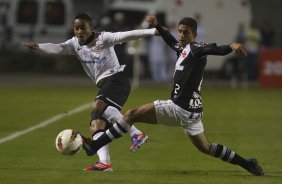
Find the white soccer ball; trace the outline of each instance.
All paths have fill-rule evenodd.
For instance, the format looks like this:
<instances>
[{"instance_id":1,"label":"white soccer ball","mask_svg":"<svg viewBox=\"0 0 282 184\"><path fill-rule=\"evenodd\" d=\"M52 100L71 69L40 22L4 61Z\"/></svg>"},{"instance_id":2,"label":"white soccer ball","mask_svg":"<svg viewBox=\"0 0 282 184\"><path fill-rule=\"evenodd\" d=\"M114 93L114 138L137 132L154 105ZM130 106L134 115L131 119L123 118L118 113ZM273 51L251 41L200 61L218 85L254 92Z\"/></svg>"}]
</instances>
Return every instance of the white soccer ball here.
<instances>
[{"instance_id":1,"label":"white soccer ball","mask_svg":"<svg viewBox=\"0 0 282 184\"><path fill-rule=\"evenodd\" d=\"M82 138L80 134L76 131L71 129L67 129L62 131L61 131L56 138L55 145L56 143L56 148L61 154L66 155L73 155L79 152L82 146Z\"/></svg>"}]
</instances>

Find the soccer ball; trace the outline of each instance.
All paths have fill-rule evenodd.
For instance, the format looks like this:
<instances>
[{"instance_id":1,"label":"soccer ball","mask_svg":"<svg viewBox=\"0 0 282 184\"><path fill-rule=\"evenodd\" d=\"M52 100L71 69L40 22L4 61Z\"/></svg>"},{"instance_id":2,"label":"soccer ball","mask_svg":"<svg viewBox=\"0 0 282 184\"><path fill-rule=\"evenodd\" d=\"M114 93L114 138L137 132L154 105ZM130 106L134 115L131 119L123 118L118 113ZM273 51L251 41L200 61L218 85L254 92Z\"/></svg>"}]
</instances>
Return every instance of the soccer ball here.
<instances>
[{"instance_id":1,"label":"soccer ball","mask_svg":"<svg viewBox=\"0 0 282 184\"><path fill-rule=\"evenodd\" d=\"M56 143L56 148L61 154L66 155L73 155L79 152L82 146L82 138L80 134L76 131L71 129L67 129L62 131L61 131L56 138L55 145Z\"/></svg>"}]
</instances>

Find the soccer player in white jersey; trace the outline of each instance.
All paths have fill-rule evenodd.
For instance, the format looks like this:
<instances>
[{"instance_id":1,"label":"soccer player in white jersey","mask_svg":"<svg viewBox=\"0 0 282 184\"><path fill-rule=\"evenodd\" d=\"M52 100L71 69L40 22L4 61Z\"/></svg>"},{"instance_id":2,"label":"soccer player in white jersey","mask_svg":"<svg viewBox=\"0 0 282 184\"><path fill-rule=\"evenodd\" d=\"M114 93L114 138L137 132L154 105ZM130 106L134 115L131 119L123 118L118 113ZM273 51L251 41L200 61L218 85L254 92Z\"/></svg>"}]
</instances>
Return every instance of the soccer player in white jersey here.
<instances>
[{"instance_id":1,"label":"soccer player in white jersey","mask_svg":"<svg viewBox=\"0 0 282 184\"><path fill-rule=\"evenodd\" d=\"M134 122L140 122L156 124L163 124L175 126L178 125L182 126L185 133L191 140L198 150L204 153L223 160L228 163L240 166L252 174L258 176L265 175L256 158L245 159L229 148L221 144L209 142L204 133L204 129L201 119L203 115L201 92L201 86L203 78L204 69L206 65L208 55L226 55L233 51L242 56L247 54L245 47L238 43L232 43L228 45L224 45L218 46L214 43L210 44L195 42L197 31L197 22L192 18L186 17L180 20L178 26L178 32L179 42L167 31L162 28L157 22L156 17L148 15L147 19L149 23L155 27L164 40L176 53L177 59L174 76L174 83L172 89L170 100L159 100L128 110L125 114L123 118L121 118L98 139L89 144L90 149L87 152L89 156L94 155L99 147L109 143L115 139L120 137L125 133L129 131L131 126Z\"/></svg>"},{"instance_id":2,"label":"soccer player in white jersey","mask_svg":"<svg viewBox=\"0 0 282 184\"><path fill-rule=\"evenodd\" d=\"M58 44L48 43L40 44L32 42L25 42L24 45L32 49L41 51L48 54L72 54L77 56L81 63L86 73L95 83L99 89L98 93L92 105L92 108L90 124L90 132L91 130L93 140L97 139L103 134L105 130L112 126L112 122L115 122L122 117L120 111L128 98L131 88L128 78L126 78L123 72L126 65L120 65L114 49L114 45L132 40L135 40L147 36L155 35L157 29L144 29L113 33L107 32L98 33L93 30L91 18L87 14L81 13L75 17L73 24L73 28L75 36L63 43ZM98 150L99 162L85 169L86 170L112 171L112 165L111 165L108 145L105 145ZM137 150L148 138L148 136L144 134L133 125L129 131L132 143L130 149L133 152ZM84 138L83 148L87 147L86 141L91 141Z\"/></svg>"}]
</instances>

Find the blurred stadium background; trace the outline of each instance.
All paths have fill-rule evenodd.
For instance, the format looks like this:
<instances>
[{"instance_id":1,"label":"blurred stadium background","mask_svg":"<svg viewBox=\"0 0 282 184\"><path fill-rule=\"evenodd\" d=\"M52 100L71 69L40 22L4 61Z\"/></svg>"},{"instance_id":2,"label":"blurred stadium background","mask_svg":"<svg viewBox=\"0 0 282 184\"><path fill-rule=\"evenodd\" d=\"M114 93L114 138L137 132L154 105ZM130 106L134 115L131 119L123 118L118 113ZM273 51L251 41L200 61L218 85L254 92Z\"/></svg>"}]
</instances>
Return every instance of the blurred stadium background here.
<instances>
[{"instance_id":1,"label":"blurred stadium background","mask_svg":"<svg viewBox=\"0 0 282 184\"><path fill-rule=\"evenodd\" d=\"M32 74L60 74L75 75L83 73L80 63L73 56L51 56L35 54L22 46L21 42L31 40L41 43L49 42L56 43L64 42L73 36L72 25L73 17L79 12L85 12L92 16L95 30L118 31L123 31L138 28L144 28L148 26L142 22L147 14L155 14L163 25L169 27L174 35L177 22L181 17L188 16L196 18L199 22L198 41L213 42L224 44L233 41L238 41L250 46L250 50L255 50L252 58L248 58L246 64L242 64L241 59L232 55L225 57L210 57L206 70L206 78L218 82L224 81L235 89L241 82L246 88L248 84L258 84L262 86L281 86L282 64L282 57L279 50L282 46L282 25L279 18L281 5L279 0L270 0L266 2L262 0L214 0L210 1L200 0L105 0L99 1L83 0L0 0L0 74L10 75L19 73ZM133 78L133 85L139 86L140 81L151 81L161 83L169 83L174 69L174 56L167 47L158 50L154 50L156 44L161 46L164 43L148 38L136 42L132 42L119 45L115 48L121 62L127 63L127 75ZM153 57L156 52L160 55L164 57ZM161 60L163 64L159 65L157 60ZM252 31L248 29L254 24Z\"/></svg>"},{"instance_id":2,"label":"blurred stadium background","mask_svg":"<svg viewBox=\"0 0 282 184\"><path fill-rule=\"evenodd\" d=\"M265 184L282 182L281 112L282 90L282 41L281 0L105 0L0 0L0 183L7 184L24 183L116 183L212 183ZM207 135L211 139L230 146L244 156L256 156L265 170L267 177L252 177L240 168L223 163L199 153L190 143L179 126L175 128L151 125L137 125L150 135L150 142L142 148L141 153L131 154L128 150L129 142L128 137L119 140L111 145L111 156L115 172L111 173L85 173L80 170L97 160L89 158L82 153L72 157L63 157L56 152L54 142L57 133L66 128L76 129L88 135L88 126L90 107L74 115L67 115L71 110L91 102L97 91L93 83L86 75L75 57L61 55L57 56L35 53L21 46L22 41L50 42L57 43L62 42L72 37L72 19L79 12L85 12L92 16L95 30L120 31L148 27L142 21L147 14L156 14L160 22L170 28L173 34L178 20L184 16L197 17L201 25L199 41L214 42L221 44L238 41L255 47L254 57L243 60L232 55L225 57L209 57L203 84L203 95L205 115L204 120ZM132 93L123 110L158 99L167 99L170 91L174 62L173 56L165 46L161 52L166 54L162 59L166 76L159 78L154 77L152 62L159 58L152 59L149 51L157 45L164 45L162 41L146 39L115 46L120 61L127 64L127 73L136 89ZM58 115L65 117L53 124L8 141L10 135L16 135ZM255 23L255 31L249 31L251 23ZM246 64L250 62L254 66L251 71ZM161 71L161 64L156 65Z\"/></svg>"}]
</instances>

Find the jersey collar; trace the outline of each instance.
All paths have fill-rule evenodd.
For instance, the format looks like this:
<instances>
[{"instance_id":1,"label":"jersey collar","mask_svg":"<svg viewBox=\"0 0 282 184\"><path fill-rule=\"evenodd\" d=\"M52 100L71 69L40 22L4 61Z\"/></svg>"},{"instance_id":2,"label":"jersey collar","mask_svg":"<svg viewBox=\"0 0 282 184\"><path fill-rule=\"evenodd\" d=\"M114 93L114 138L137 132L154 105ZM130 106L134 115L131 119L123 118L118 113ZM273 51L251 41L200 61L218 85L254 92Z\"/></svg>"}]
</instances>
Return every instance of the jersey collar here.
<instances>
[{"instance_id":1,"label":"jersey collar","mask_svg":"<svg viewBox=\"0 0 282 184\"><path fill-rule=\"evenodd\" d=\"M80 43L78 44L82 45L80 46L87 45L92 42L92 41L98 37L98 34L94 32L92 34L84 44Z\"/></svg>"}]
</instances>

